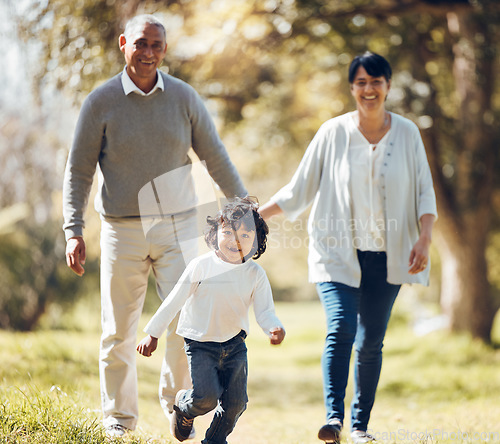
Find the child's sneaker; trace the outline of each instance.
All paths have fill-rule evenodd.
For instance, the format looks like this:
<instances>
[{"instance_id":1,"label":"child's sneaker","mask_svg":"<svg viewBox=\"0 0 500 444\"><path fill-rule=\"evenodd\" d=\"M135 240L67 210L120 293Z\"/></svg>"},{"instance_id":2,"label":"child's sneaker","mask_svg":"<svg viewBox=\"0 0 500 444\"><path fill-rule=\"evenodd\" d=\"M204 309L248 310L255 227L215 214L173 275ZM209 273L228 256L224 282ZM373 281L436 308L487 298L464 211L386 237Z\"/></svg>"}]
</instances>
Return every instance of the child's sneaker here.
<instances>
[{"instance_id":1,"label":"child's sneaker","mask_svg":"<svg viewBox=\"0 0 500 444\"><path fill-rule=\"evenodd\" d=\"M340 443L342 427L342 422L337 419L331 419L328 423L321 427L318 433L318 438L328 443L335 444Z\"/></svg>"},{"instance_id":2,"label":"child's sneaker","mask_svg":"<svg viewBox=\"0 0 500 444\"><path fill-rule=\"evenodd\" d=\"M173 411L171 412L166 412L166 415L169 421L170 427L170 431L173 436L174 434L174 423L175 419L174 417L174 413ZM196 431L194 426L193 426L190 434L188 439L194 439L196 436Z\"/></svg>"},{"instance_id":3,"label":"child's sneaker","mask_svg":"<svg viewBox=\"0 0 500 444\"><path fill-rule=\"evenodd\" d=\"M354 430L351 434L351 438L352 438L354 444L362 444L371 443L376 441L374 437L365 431L358 430Z\"/></svg>"},{"instance_id":4,"label":"child's sneaker","mask_svg":"<svg viewBox=\"0 0 500 444\"><path fill-rule=\"evenodd\" d=\"M178 401L182 395L186 390L180 390L177 394L175 400L174 406L174 410L172 414L172 419L170 422L170 430L172 434L177 440L182 441L186 440L191 438L193 427L194 418L190 418L184 415L178 406Z\"/></svg>"}]
</instances>

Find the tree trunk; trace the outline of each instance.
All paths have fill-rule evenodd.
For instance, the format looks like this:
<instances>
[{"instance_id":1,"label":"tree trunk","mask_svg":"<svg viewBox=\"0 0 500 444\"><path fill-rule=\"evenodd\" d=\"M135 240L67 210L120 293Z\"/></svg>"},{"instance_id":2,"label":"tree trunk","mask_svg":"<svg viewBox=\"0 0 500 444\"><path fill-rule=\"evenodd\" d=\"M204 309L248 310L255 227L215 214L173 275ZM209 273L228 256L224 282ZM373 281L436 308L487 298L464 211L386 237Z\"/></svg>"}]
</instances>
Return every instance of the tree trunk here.
<instances>
[{"instance_id":1,"label":"tree trunk","mask_svg":"<svg viewBox=\"0 0 500 444\"><path fill-rule=\"evenodd\" d=\"M466 232L455 232L452 224L445 223L447 216L443 215L439 223L440 227L437 238L442 264L441 305L444 313L448 316L450 329L455 332L468 332L474 337L490 342L491 331L495 314L490 285L487 279L487 265L484 248L480 239L474 240L478 227L473 224L467 227Z\"/></svg>"},{"instance_id":2,"label":"tree trunk","mask_svg":"<svg viewBox=\"0 0 500 444\"><path fill-rule=\"evenodd\" d=\"M424 61L435 61L436 54L426 46L433 41L431 36L417 32L417 37L423 40L417 47L414 71L431 86L431 97L428 111L434 122L434 126L422 132L434 179L440 219L437 225L437 236L442 262L442 277L441 300L443 311L449 318L451 331L465 331L489 343L496 307L493 301L493 293L488 280L486 254L487 238L491 228L495 165L498 150L494 127L495 119L491 100L494 90L494 65L497 58L496 44L492 36L493 30L498 24L498 0L463 1L459 0L410 0L404 1L380 0L351 8L333 8L331 13L321 14L321 18L334 20L359 14L384 16L417 13L439 14L446 17L449 35L453 44L453 74L457 97L449 97L450 102L458 99L458 112L456 116L443 111L431 78L426 72ZM454 126L454 141L445 129L451 121ZM443 161L449 163L446 178L443 172Z\"/></svg>"},{"instance_id":3,"label":"tree trunk","mask_svg":"<svg viewBox=\"0 0 500 444\"><path fill-rule=\"evenodd\" d=\"M457 137L456 141L457 159L455 165L455 178L453 191L438 189L442 217L438 239L442 261L442 278L441 301L444 312L449 316L451 331L468 331L474 336L489 342L495 311L487 272L488 268L485 253L492 215L491 203L494 184L495 147L493 146L491 98L493 90L493 57L486 52L491 43L487 25L483 17L467 11L448 13L448 29L455 40L453 46L454 60L453 73L460 104L457 120Z\"/></svg>"}]
</instances>

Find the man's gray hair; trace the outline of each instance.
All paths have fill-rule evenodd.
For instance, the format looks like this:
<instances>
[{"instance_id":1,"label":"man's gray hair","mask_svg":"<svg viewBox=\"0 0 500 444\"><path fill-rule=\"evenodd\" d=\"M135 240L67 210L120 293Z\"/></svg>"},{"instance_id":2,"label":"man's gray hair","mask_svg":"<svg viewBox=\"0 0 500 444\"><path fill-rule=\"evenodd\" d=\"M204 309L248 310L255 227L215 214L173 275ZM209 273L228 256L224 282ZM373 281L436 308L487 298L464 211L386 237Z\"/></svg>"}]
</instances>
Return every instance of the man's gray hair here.
<instances>
[{"instance_id":1,"label":"man's gray hair","mask_svg":"<svg viewBox=\"0 0 500 444\"><path fill-rule=\"evenodd\" d=\"M128 40L132 39L134 33L138 28L142 28L145 24L153 25L159 27L162 31L164 35L166 42L166 31L164 26L162 22L153 15L149 14L141 14L143 15L138 15L130 19L126 24L124 32L125 39Z\"/></svg>"}]
</instances>

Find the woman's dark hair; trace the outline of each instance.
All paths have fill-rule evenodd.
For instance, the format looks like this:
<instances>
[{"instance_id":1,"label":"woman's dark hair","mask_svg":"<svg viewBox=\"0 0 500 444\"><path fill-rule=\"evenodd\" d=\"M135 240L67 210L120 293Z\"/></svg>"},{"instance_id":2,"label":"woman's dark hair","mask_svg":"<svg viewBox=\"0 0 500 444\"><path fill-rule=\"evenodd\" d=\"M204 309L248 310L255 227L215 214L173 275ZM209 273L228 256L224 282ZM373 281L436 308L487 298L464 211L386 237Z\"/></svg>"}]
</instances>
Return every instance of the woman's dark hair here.
<instances>
[{"instance_id":1,"label":"woman's dark hair","mask_svg":"<svg viewBox=\"0 0 500 444\"><path fill-rule=\"evenodd\" d=\"M214 250L218 249L217 233L219 226L223 224L231 226L235 232L243 223L249 231L254 230L256 232L254 245L251 251L244 259L245 261L252 257L257 260L266 250L267 237L269 230L267 224L258 212L258 203L247 197L243 198L235 197L228 202L214 217L207 216L207 226L205 230L205 240L208 246Z\"/></svg>"},{"instance_id":2,"label":"woman's dark hair","mask_svg":"<svg viewBox=\"0 0 500 444\"><path fill-rule=\"evenodd\" d=\"M368 51L363 54L355 57L352 61L349 68L349 83L353 83L359 67L363 66L368 74L373 77L377 77L384 76L387 81L391 80L392 70L389 63L385 58L378 54Z\"/></svg>"}]
</instances>

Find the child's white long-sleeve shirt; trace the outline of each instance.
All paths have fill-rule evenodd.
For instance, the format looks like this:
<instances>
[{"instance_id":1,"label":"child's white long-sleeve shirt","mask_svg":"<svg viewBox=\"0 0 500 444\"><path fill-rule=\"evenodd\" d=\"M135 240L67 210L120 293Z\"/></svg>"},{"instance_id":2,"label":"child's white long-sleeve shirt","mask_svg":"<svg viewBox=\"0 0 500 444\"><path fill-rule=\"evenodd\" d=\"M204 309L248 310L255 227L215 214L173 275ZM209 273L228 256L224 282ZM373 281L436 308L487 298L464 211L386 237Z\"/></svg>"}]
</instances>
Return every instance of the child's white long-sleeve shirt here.
<instances>
[{"instance_id":1,"label":"child's white long-sleeve shirt","mask_svg":"<svg viewBox=\"0 0 500 444\"><path fill-rule=\"evenodd\" d=\"M251 260L241 264L231 264L223 261L213 252L209 252L191 261L176 285L144 329L144 331L154 337L160 337L179 311L181 312L177 330L177 334L186 338L198 341L224 342L235 336L242 330L249 334L249 324L248 315L249 307L253 304L257 322L266 334L274 327L283 327L275 312L270 283L263 268Z\"/></svg>"}]
</instances>

